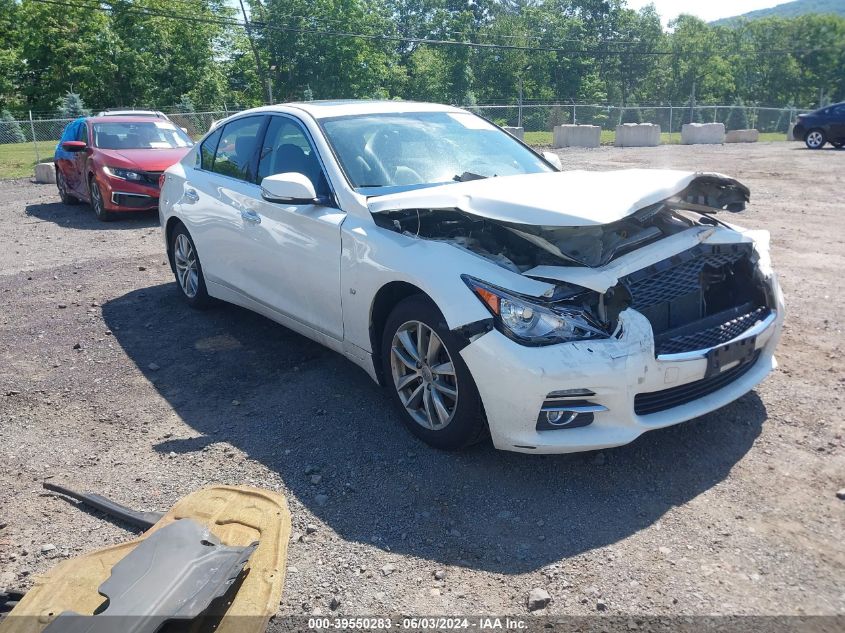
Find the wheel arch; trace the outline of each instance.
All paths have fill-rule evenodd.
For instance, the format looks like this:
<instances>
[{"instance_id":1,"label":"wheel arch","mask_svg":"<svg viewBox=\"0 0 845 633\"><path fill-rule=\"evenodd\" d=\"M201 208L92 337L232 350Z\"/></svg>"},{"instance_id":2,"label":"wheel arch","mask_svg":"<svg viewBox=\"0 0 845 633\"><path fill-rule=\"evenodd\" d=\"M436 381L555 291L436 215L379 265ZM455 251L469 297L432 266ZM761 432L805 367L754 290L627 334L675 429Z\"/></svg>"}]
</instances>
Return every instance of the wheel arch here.
<instances>
[{"instance_id":1,"label":"wheel arch","mask_svg":"<svg viewBox=\"0 0 845 633\"><path fill-rule=\"evenodd\" d=\"M175 273L175 268L172 249L172 242L173 234L177 227L184 224L177 216L172 216L166 221L165 229L166 249L171 270Z\"/></svg>"},{"instance_id":2,"label":"wheel arch","mask_svg":"<svg viewBox=\"0 0 845 633\"><path fill-rule=\"evenodd\" d=\"M411 296L421 295L434 303L430 296L416 285L403 281L392 281L381 287L375 295L371 304L369 324L369 331L373 365L377 379L380 385L385 385L384 372L380 350L385 325L390 314L398 303Z\"/></svg>"}]
</instances>

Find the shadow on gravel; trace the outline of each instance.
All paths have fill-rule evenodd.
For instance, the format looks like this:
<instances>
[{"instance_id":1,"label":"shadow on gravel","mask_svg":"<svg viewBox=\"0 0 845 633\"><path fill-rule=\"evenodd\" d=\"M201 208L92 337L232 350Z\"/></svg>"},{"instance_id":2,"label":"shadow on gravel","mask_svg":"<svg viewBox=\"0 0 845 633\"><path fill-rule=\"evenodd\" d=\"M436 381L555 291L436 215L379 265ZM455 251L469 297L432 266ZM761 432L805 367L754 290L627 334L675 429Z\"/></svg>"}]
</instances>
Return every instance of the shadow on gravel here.
<instances>
[{"instance_id":1,"label":"shadow on gravel","mask_svg":"<svg viewBox=\"0 0 845 633\"><path fill-rule=\"evenodd\" d=\"M204 313L185 307L173 283L131 292L103 305L104 319L126 352L184 421L202 436L196 439L164 441L154 447L162 453L199 451L215 442L228 442L255 461L280 474L291 494L345 539L445 563L510 574L529 571L570 556L619 541L654 523L671 507L681 505L725 479L758 437L767 412L754 392L722 410L686 424L647 434L631 445L604 452L604 461L589 453L546 457L496 452L489 443L461 453L442 453L421 444L401 427L386 395L364 372L336 354L258 315L224 304ZM321 480L312 483L315 468ZM149 372L150 362L161 367Z\"/></svg>"},{"instance_id":2,"label":"shadow on gravel","mask_svg":"<svg viewBox=\"0 0 845 633\"><path fill-rule=\"evenodd\" d=\"M118 215L116 219L108 222L102 222L97 219L94 212L88 204L66 205L60 202L26 205L25 212L27 216L34 217L44 221L49 221L66 228L86 230L118 230L144 228L158 226L159 220L157 211L132 212Z\"/></svg>"}]
</instances>

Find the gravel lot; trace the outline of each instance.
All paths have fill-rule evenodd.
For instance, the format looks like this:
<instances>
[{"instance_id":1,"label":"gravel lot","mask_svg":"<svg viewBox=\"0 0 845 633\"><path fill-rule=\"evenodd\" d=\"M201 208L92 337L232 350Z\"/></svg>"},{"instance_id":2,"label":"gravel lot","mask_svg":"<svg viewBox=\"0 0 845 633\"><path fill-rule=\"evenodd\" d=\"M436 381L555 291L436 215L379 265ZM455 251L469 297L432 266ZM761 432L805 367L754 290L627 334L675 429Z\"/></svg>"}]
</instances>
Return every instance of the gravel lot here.
<instances>
[{"instance_id":1,"label":"gravel lot","mask_svg":"<svg viewBox=\"0 0 845 633\"><path fill-rule=\"evenodd\" d=\"M753 392L728 407L686 424L647 434L627 447L596 453L543 457L501 453L484 444L460 454L437 453L403 431L384 392L360 370L339 356L263 318L227 305L200 314L184 307L165 261L156 216L140 216L105 225L97 222L88 206L62 206L53 186L11 180L0 184L0 586L26 587L59 559L130 538L132 532L41 491L45 479L104 494L139 509L166 509L181 496L210 483L249 484L286 493L296 533L308 535L292 543L280 614L328 613L335 597L341 614L527 614L526 599L532 588L543 588L552 598L544 614L845 614L845 503L836 496L845 486L845 379L842 276L845 266L844 151L808 151L798 144L770 144L561 151L567 168L610 169L639 166L723 171L752 187L752 206L735 222L773 232L773 255L790 308L777 371Z\"/></svg>"}]
</instances>

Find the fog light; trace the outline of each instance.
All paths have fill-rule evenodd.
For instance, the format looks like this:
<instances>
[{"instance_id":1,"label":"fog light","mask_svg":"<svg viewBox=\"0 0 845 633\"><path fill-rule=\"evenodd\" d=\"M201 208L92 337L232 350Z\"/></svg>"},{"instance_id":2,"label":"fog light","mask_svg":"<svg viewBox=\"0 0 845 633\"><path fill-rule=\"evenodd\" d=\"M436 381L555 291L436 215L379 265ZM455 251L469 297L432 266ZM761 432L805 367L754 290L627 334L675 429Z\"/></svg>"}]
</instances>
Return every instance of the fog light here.
<instances>
[{"instance_id":1,"label":"fog light","mask_svg":"<svg viewBox=\"0 0 845 633\"><path fill-rule=\"evenodd\" d=\"M541 409L537 419L536 430L555 430L576 428L590 425L594 420L594 413L607 411L607 407L584 400L563 402L551 400L547 400Z\"/></svg>"},{"instance_id":2,"label":"fog light","mask_svg":"<svg viewBox=\"0 0 845 633\"><path fill-rule=\"evenodd\" d=\"M569 424L577 417L578 413L573 411L546 411L546 421L553 426L563 426Z\"/></svg>"}]
</instances>

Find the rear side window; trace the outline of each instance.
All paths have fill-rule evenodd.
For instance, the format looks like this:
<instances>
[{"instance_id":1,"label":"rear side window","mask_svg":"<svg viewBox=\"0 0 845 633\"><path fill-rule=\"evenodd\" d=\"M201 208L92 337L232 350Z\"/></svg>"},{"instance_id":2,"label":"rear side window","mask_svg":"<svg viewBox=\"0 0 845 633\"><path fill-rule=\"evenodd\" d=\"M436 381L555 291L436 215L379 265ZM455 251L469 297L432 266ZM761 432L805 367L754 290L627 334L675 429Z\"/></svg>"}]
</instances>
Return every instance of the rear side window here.
<instances>
[{"instance_id":1,"label":"rear side window","mask_svg":"<svg viewBox=\"0 0 845 633\"><path fill-rule=\"evenodd\" d=\"M264 120L263 116L238 119L226 125L223 129L216 150L212 170L217 173L249 182L255 182L255 160L259 142L259 134Z\"/></svg>"},{"instance_id":2,"label":"rear side window","mask_svg":"<svg viewBox=\"0 0 845 633\"><path fill-rule=\"evenodd\" d=\"M202 169L211 171L213 167L214 158L223 128L219 128L210 135L206 139L201 145L199 155L200 166Z\"/></svg>"}]
</instances>

